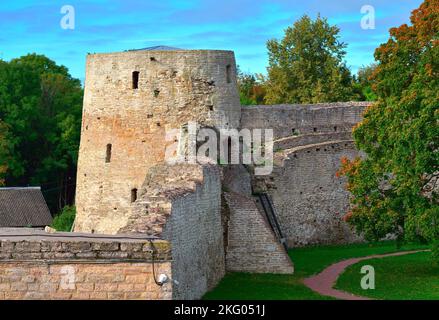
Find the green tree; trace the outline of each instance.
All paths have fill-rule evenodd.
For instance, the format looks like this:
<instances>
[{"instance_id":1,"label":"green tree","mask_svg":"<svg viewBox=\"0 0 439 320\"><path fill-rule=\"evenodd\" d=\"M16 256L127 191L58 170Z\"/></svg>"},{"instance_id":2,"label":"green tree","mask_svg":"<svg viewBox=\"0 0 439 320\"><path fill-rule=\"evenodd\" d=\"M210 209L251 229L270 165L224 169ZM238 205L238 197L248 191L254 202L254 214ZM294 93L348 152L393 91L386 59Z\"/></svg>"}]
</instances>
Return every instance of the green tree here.
<instances>
[{"instance_id":1,"label":"green tree","mask_svg":"<svg viewBox=\"0 0 439 320\"><path fill-rule=\"evenodd\" d=\"M241 105L254 105L263 104L265 95L264 76L257 74L256 75L242 72L239 68L237 73L238 77L238 87L240 95L240 99Z\"/></svg>"},{"instance_id":2,"label":"green tree","mask_svg":"<svg viewBox=\"0 0 439 320\"><path fill-rule=\"evenodd\" d=\"M47 201L52 210L58 210L68 204L73 202L76 166L80 134L82 102L83 91L79 80L72 78L64 66L59 66L53 61L44 56L35 54L30 54L20 58L11 60L10 62L0 61L0 116L10 129L11 143L14 147L8 162L8 173L6 177L6 185L41 185Z\"/></svg>"},{"instance_id":3,"label":"green tree","mask_svg":"<svg viewBox=\"0 0 439 320\"><path fill-rule=\"evenodd\" d=\"M9 139L9 130L5 123L3 123L0 119L0 186L3 186L5 184L5 180L6 174L8 170L8 163L10 159L10 153L11 147Z\"/></svg>"},{"instance_id":4,"label":"green tree","mask_svg":"<svg viewBox=\"0 0 439 320\"><path fill-rule=\"evenodd\" d=\"M369 101L373 101L377 100L377 96L373 90L372 85L372 77L376 67L375 63L370 65L361 67L358 71L357 76L355 80L355 87L362 100Z\"/></svg>"},{"instance_id":5,"label":"green tree","mask_svg":"<svg viewBox=\"0 0 439 320\"><path fill-rule=\"evenodd\" d=\"M267 42L268 53L269 57L268 77L265 100L266 104L287 103L309 103L345 101L359 98L353 92L353 80L349 70L343 61L346 45L339 41L339 27L329 25L326 19L319 16L313 21L310 17L305 15L292 26L286 29L283 39L279 41L274 39Z\"/></svg>"},{"instance_id":6,"label":"green tree","mask_svg":"<svg viewBox=\"0 0 439 320\"><path fill-rule=\"evenodd\" d=\"M376 50L375 57L378 62L372 77L372 84L378 96L377 102L365 112L364 119L354 131L354 137L358 147L368 155L363 159L358 158L352 161L344 158L341 173L348 177L348 188L353 195L353 210L345 218L369 239L378 239L389 233L397 234L400 240L412 240L439 241L439 212L438 197L439 175L439 53L439 0L426 0L411 15L411 26L405 25L390 30L390 39Z\"/></svg>"}]
</instances>

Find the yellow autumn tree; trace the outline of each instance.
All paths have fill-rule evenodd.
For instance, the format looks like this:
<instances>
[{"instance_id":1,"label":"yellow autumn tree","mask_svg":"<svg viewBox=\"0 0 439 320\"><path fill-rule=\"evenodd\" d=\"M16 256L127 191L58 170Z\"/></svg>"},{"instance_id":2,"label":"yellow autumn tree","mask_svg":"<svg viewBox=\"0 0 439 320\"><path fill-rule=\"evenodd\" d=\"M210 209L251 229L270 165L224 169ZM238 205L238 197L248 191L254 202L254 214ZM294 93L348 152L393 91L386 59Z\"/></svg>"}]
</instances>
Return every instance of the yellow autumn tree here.
<instances>
[{"instance_id":1,"label":"yellow autumn tree","mask_svg":"<svg viewBox=\"0 0 439 320\"><path fill-rule=\"evenodd\" d=\"M349 178L348 188L352 195L352 211L345 218L369 239L377 240L389 233L397 234L401 241L418 239L437 243L435 252L439 259L439 125L439 0L426 0L411 14L411 25L404 24L399 27L390 29L390 38L374 52L377 64L372 76L372 87L378 97L377 102L366 111L363 121L355 129L353 134L357 145L368 157L353 161L343 160L341 173Z\"/></svg>"}]
</instances>

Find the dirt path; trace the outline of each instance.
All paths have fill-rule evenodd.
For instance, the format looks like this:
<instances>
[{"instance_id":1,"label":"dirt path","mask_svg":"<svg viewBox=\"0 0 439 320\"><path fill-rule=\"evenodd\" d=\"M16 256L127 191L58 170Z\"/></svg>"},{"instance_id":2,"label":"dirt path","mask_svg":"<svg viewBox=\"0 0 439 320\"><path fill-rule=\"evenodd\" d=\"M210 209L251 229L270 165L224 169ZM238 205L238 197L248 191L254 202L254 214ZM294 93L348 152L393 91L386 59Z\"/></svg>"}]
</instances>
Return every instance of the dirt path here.
<instances>
[{"instance_id":1,"label":"dirt path","mask_svg":"<svg viewBox=\"0 0 439 320\"><path fill-rule=\"evenodd\" d=\"M373 255L364 257L347 259L331 265L318 274L314 276L304 279L304 284L314 291L322 295L344 300L369 300L372 298L357 296L343 291L337 290L333 288L340 274L343 273L346 268L361 261L370 259L404 255L427 251L429 250L418 250L414 251L407 251L378 255Z\"/></svg>"}]
</instances>

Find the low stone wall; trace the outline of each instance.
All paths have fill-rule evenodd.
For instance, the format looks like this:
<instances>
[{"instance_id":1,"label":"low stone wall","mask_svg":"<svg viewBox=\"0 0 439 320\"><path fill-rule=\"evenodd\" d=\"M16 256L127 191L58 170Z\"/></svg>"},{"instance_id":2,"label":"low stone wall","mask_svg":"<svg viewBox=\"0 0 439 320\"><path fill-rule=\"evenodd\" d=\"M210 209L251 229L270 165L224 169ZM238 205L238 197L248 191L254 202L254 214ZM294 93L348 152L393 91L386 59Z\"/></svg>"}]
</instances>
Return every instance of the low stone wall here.
<instances>
[{"instance_id":1,"label":"low stone wall","mask_svg":"<svg viewBox=\"0 0 439 320\"><path fill-rule=\"evenodd\" d=\"M0 262L0 300L45 299L52 299L63 300L74 299L87 300L91 299L118 300L152 300L171 299L171 291L156 285L153 279L151 263L112 263L100 264L96 263L60 262L53 264L41 261L29 262ZM157 263L155 267L157 273L170 273L170 263Z\"/></svg>"},{"instance_id":2,"label":"low stone wall","mask_svg":"<svg viewBox=\"0 0 439 320\"><path fill-rule=\"evenodd\" d=\"M160 286L155 283L154 275L165 274L172 278L171 261L171 250L169 242L163 240L120 237L108 238L82 234L45 234L41 232L23 230L18 232L0 232L0 299L155 299L172 299L172 283Z\"/></svg>"}]
</instances>

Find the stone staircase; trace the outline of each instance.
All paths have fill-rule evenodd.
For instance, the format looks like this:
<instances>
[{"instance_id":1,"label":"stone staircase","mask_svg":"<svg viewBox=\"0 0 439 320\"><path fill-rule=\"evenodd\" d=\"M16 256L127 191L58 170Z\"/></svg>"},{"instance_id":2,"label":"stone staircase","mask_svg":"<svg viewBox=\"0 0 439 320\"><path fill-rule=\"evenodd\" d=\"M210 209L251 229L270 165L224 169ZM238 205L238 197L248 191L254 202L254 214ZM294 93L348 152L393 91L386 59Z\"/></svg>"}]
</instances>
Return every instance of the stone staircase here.
<instances>
[{"instance_id":1,"label":"stone staircase","mask_svg":"<svg viewBox=\"0 0 439 320\"><path fill-rule=\"evenodd\" d=\"M260 212L253 197L233 192L226 192L225 196L230 212L227 249L226 258L226 267L227 271L244 272L267 273L281 273L286 274L294 272L294 267L286 251L276 237L268 222Z\"/></svg>"}]
</instances>

